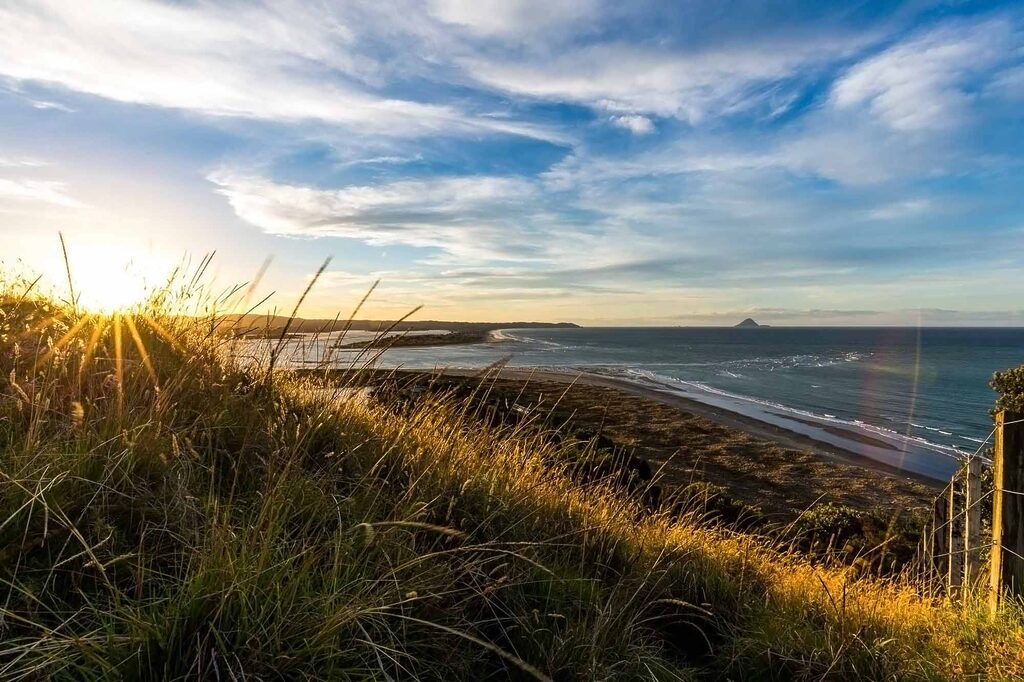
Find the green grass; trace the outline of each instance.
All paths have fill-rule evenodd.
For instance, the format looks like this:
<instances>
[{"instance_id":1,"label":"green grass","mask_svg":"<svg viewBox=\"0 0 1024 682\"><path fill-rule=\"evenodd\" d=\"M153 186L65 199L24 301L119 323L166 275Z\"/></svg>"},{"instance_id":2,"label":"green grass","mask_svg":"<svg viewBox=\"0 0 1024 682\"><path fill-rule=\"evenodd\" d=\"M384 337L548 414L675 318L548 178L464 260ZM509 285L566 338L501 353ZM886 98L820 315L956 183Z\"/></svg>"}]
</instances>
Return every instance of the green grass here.
<instances>
[{"instance_id":1,"label":"green grass","mask_svg":"<svg viewBox=\"0 0 1024 682\"><path fill-rule=\"evenodd\" d=\"M484 427L458 402L430 399L402 418L338 387L235 360L213 317L171 317L164 299L122 317L79 316L65 305L24 293L24 284L11 283L0 296L0 679L678 680L701 679L960 679L970 674L1008 680L1024 674L1024 637L1019 610L989 620L979 599L957 606L923 598L908 584L854 578L851 570L816 566L799 556L780 554L753 537L652 514L610 490L580 486L551 463L569 459L535 431Z\"/></svg>"}]
</instances>

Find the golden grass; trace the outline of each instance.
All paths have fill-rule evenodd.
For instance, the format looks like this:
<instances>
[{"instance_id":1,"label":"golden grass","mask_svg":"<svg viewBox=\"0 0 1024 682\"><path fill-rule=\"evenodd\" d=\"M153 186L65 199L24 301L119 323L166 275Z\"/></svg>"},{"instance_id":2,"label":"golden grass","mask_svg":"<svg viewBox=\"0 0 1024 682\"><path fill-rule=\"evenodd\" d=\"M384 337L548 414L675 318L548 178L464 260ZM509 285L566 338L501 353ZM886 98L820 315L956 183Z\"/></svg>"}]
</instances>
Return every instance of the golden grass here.
<instances>
[{"instance_id":1,"label":"golden grass","mask_svg":"<svg viewBox=\"0 0 1024 682\"><path fill-rule=\"evenodd\" d=\"M5 679L649 679L1018 679L1024 676L1024 630L1015 608L991 620L977 598L958 605L924 598L910 582L870 580L773 550L757 538L651 513L609 489L578 486L557 464L561 449L532 430L484 427L463 403L429 399L403 417L336 386L240 360L212 319L168 316L160 303L116 317L78 317L72 309L9 286L0 302L0 678Z\"/></svg>"},{"instance_id":2,"label":"golden grass","mask_svg":"<svg viewBox=\"0 0 1024 682\"><path fill-rule=\"evenodd\" d=\"M631 572L652 576L664 570L710 601L719 589L730 607L747 615L731 646L742 670L749 655L769 666L792 660L806 666L808 652L816 655L816 672L854 674L856 669L845 669L847 657L879 665L897 677L992 675L996 679L1015 679L1024 675L1024 635L1017 612L1008 612L998 620L989 619L985 599L970 594L961 605L922 596L920 587L909 582L856 578L854 568L816 566L798 554L781 554L756 537L704 527L694 522L651 514L610 490L600 493L577 487L565 476L553 475L542 444L484 431L466 432L453 426L460 418L442 405L425 405L410 426L394 424L366 407L349 405L341 409L365 409L365 420L392 425L414 442L402 450L418 458L418 465L443 477L461 477L487 489L489 495L511 505L519 502L533 508L523 514L546 520L529 531L542 536L551 519L563 519L568 528L590 528L612 539L619 551L631 557Z\"/></svg>"}]
</instances>

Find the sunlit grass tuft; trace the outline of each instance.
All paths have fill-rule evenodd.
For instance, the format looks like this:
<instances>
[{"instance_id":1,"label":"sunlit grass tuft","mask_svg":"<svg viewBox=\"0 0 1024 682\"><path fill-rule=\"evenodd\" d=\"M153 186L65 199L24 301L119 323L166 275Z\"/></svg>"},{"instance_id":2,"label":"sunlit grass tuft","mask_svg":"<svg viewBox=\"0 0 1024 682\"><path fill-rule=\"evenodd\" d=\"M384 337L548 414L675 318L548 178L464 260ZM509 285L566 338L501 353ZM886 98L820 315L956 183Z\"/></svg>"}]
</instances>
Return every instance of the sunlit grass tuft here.
<instances>
[{"instance_id":1,"label":"sunlit grass tuft","mask_svg":"<svg viewBox=\"0 0 1024 682\"><path fill-rule=\"evenodd\" d=\"M756 538L652 513L609 489L579 486L554 463L570 459L533 429L485 427L452 400L429 399L401 417L347 389L362 381L358 372L343 386L314 373L299 378L240 352L218 310L246 291L207 292L199 277L180 278L146 304L111 315L84 313L34 294L26 282L8 282L0 295L0 679L658 679L959 679L972 673L1007 680L1024 674L1024 638L1019 611L991 620L978 599L960 607L922 597L911 584L858 579L849 570L824 568L770 549Z\"/></svg>"}]
</instances>

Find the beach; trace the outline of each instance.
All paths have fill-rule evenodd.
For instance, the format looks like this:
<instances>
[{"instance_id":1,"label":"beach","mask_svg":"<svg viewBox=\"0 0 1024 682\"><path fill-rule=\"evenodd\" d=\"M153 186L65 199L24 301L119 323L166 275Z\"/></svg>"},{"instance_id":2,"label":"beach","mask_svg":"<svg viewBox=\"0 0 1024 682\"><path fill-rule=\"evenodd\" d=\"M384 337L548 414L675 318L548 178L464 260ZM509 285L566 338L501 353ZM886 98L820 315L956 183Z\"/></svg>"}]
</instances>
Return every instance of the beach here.
<instances>
[{"instance_id":1,"label":"beach","mask_svg":"<svg viewBox=\"0 0 1024 682\"><path fill-rule=\"evenodd\" d=\"M664 466L662 477L676 485L703 479L738 493L748 503L787 516L823 498L863 509L924 507L970 454L985 456L985 435L990 429L991 392L985 384L993 369L1011 365L1021 338L1017 330L922 330L895 329L855 329L575 328L488 330L485 342L422 347L391 347L372 359L374 369L439 374L468 381L486 369L515 398L522 393L530 404L573 387L561 404L572 403L577 421L599 408L608 414L589 426L618 429L616 440L634 445ZM319 363L320 353L296 345L292 367ZM360 366L358 351L341 351L330 360L334 367Z\"/></svg>"},{"instance_id":2,"label":"beach","mask_svg":"<svg viewBox=\"0 0 1024 682\"><path fill-rule=\"evenodd\" d=\"M803 432L763 421L734 411L614 377L578 372L507 368L485 373L475 370L448 369L441 372L397 371L397 377L443 376L445 381L483 383L491 394L568 419L575 425L602 433L648 460L658 473L659 483L669 490L700 481L722 486L737 501L759 510L766 518L785 523L816 503L829 502L888 513L926 509L941 485L937 480L900 469L859 453L854 446L883 447L883 442L857 443L862 436L854 432L835 435L838 441L853 444L848 449L810 436Z\"/></svg>"},{"instance_id":3,"label":"beach","mask_svg":"<svg viewBox=\"0 0 1024 682\"><path fill-rule=\"evenodd\" d=\"M853 456L867 466L879 465L884 469L945 483L959 466L959 458L962 454L919 439L910 438L886 429L879 429L863 423L852 424L828 415L798 411L714 389L704 385L686 382L667 383L653 378L620 378L583 371L575 380L612 386L657 400L664 400L707 415L717 415L718 419L743 424L745 429L772 434L791 443L813 443L815 447L828 449L840 456ZM562 378L569 381L570 374Z\"/></svg>"},{"instance_id":4,"label":"beach","mask_svg":"<svg viewBox=\"0 0 1024 682\"><path fill-rule=\"evenodd\" d=\"M771 328L635 328L505 329L491 332L487 342L421 347L391 347L373 360L376 368L479 370L493 365L523 371L539 370L606 377L743 415L895 468L946 481L962 460L976 452L985 456L985 440L993 428L989 411L996 397L988 385L993 373L1019 363L1024 331L1011 329L924 329L888 328ZM319 362L317 350L294 342L296 366ZM331 363L340 367L360 361L360 351L338 351Z\"/></svg>"}]
</instances>

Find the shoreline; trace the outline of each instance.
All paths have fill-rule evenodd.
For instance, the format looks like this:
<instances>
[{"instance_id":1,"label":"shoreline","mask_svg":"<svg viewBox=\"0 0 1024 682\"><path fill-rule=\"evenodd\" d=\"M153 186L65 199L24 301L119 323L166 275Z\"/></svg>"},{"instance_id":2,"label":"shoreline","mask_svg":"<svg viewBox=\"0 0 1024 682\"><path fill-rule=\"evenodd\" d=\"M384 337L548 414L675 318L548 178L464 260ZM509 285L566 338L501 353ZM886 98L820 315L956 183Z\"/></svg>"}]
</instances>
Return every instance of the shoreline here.
<instances>
[{"instance_id":1,"label":"shoreline","mask_svg":"<svg viewBox=\"0 0 1024 682\"><path fill-rule=\"evenodd\" d=\"M478 393L508 406L517 405L552 417L554 423L571 423L578 432L602 435L648 463L663 491L668 496L694 485L708 485L769 524L790 524L818 505L832 503L887 519L908 518L927 513L934 497L946 482L904 471L788 429L690 399L613 377L560 370L519 368L486 370L467 368L403 369L383 370L369 382L386 381L411 382L470 395Z\"/></svg>"},{"instance_id":2,"label":"shoreline","mask_svg":"<svg viewBox=\"0 0 1024 682\"><path fill-rule=\"evenodd\" d=\"M750 396L732 393L698 382L651 374L639 370L621 373L610 368L566 365L562 366L508 366L502 370L507 376L543 373L561 380L611 381L621 388L635 392L654 391L660 396L669 396L741 416L759 425L771 425L774 429L795 433L819 447L828 447L862 459L883 465L902 473L908 473L945 484L971 451L931 441L921 435L899 432L881 425L840 418L832 414L802 410ZM516 328L491 329L479 342L470 345L499 344L506 341L520 341L507 332L515 332ZM453 372L474 372L474 367L452 367ZM410 369L417 367L417 360L403 366Z\"/></svg>"},{"instance_id":3,"label":"shoreline","mask_svg":"<svg viewBox=\"0 0 1024 682\"><path fill-rule=\"evenodd\" d=\"M791 409L784 406L721 391L695 383L682 381L677 384L621 378L624 384L632 384L721 409L798 434L817 442L887 466L895 470L928 478L945 484L960 466L959 453L940 445L890 432L873 425L847 422L831 416L824 416ZM594 373L586 373L590 376L606 376Z\"/></svg>"},{"instance_id":4,"label":"shoreline","mask_svg":"<svg viewBox=\"0 0 1024 682\"><path fill-rule=\"evenodd\" d=\"M754 415L731 409L727 406L704 401L671 389L648 385L623 378L582 371L570 371L541 368L502 368L493 374L500 379L519 382L546 381L568 386L577 385L602 387L626 392L636 397L668 405L682 412L707 419L720 426L739 431L752 437L772 442L781 447L814 452L831 461L868 470L888 476L911 480L931 488L941 488L950 475L941 470L929 475L927 466L902 467L888 459L900 457L906 464L908 453L899 449L897 444L889 443L837 425L823 424L787 415L762 411ZM481 370L459 369L444 369L440 374L461 377L481 377ZM934 458L942 457L941 453L931 453Z\"/></svg>"}]
</instances>

